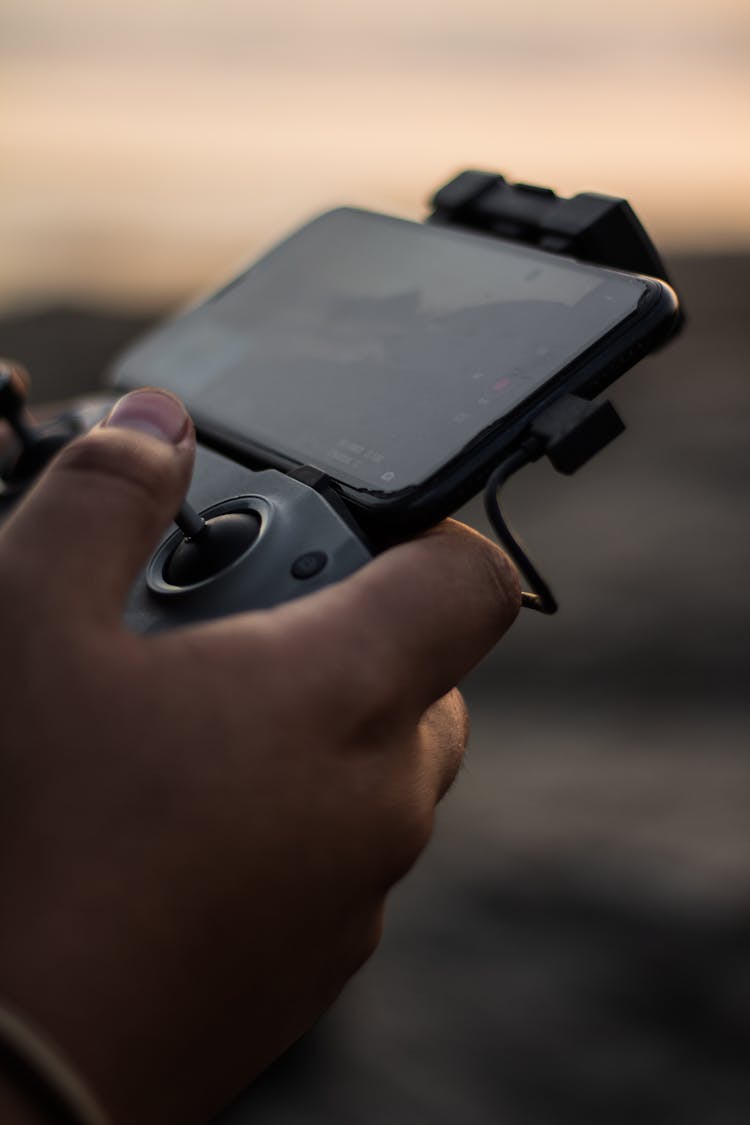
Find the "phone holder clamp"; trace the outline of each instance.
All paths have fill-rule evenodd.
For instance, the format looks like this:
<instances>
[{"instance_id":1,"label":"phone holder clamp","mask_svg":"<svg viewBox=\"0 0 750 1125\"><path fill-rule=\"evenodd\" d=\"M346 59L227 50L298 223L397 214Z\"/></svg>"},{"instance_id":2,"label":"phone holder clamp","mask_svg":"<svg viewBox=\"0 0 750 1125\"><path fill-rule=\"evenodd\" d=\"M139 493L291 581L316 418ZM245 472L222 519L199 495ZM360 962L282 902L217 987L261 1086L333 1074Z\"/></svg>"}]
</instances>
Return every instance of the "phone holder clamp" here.
<instances>
[{"instance_id":1,"label":"phone holder clamp","mask_svg":"<svg viewBox=\"0 0 750 1125\"><path fill-rule=\"evenodd\" d=\"M463 227L597 265L648 275L670 283L664 263L644 227L625 198L593 193L581 193L569 198L559 196L550 188L522 183L510 183L501 174L467 170L460 173L436 192L431 199L433 210L427 222Z\"/></svg>"},{"instance_id":2,"label":"phone holder clamp","mask_svg":"<svg viewBox=\"0 0 750 1125\"><path fill-rule=\"evenodd\" d=\"M569 198L559 196L550 188L521 183L510 183L501 174L466 169L432 195L429 223L459 227L516 242L592 264L651 276L670 283L663 261L636 214L625 199L594 193L581 193ZM534 420L519 447L493 470L485 489L485 510L497 536L533 591L523 595L523 604L549 615L557 611L557 600L501 514L498 497L500 487L522 466L545 455L559 472L572 474L626 428L610 401L589 402L571 393L561 396ZM674 331L683 326L682 313Z\"/></svg>"}]
</instances>

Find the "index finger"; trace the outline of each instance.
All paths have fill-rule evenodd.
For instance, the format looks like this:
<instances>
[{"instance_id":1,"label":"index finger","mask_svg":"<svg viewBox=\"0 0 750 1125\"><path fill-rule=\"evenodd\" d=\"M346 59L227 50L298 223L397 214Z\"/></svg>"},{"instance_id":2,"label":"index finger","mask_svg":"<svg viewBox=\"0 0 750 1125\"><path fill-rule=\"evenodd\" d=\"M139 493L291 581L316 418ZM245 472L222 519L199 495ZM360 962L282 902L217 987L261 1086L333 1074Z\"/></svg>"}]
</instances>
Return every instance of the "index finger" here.
<instances>
[{"instance_id":1,"label":"index finger","mask_svg":"<svg viewBox=\"0 0 750 1125\"><path fill-rule=\"evenodd\" d=\"M393 548L329 592L329 622L334 616L344 637L351 633L359 642L359 654L395 686L418 715L447 693L493 648L514 621L521 606L520 584L515 568L501 549L477 532L451 519L416 539Z\"/></svg>"},{"instance_id":2,"label":"index finger","mask_svg":"<svg viewBox=\"0 0 750 1125\"><path fill-rule=\"evenodd\" d=\"M321 701L335 702L351 714L400 714L414 720L458 683L502 637L517 615L520 605L520 586L514 566L497 546L467 527L449 519L421 537L390 549L344 581L264 614L226 618L207 627L236 672L261 655L267 675L280 668L297 697L312 693Z\"/></svg>"}]
</instances>

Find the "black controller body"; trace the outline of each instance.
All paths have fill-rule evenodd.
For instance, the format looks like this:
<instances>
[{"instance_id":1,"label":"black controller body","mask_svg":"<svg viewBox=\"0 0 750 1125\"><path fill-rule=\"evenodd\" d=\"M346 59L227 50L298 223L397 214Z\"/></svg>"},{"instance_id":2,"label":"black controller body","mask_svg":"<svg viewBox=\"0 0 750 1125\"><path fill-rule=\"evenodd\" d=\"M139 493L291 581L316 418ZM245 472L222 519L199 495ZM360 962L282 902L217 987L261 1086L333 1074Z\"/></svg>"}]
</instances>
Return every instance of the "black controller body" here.
<instances>
[{"instance_id":1,"label":"black controller body","mask_svg":"<svg viewBox=\"0 0 750 1125\"><path fill-rule=\"evenodd\" d=\"M444 186L433 199L432 226L447 226L524 245L532 256L542 251L592 265L643 274L636 321L632 323L623 304L621 323L610 340L605 314L596 311L597 338L589 341L580 363L547 378L529 384L528 397L502 417L503 429L486 426L456 455L421 479L407 491L408 502L380 495L378 481L394 477L393 471L355 486L369 495L366 506L332 471L330 482L318 471L300 466L287 475L279 468L250 469L241 462L299 466L306 454L304 442L295 456L276 457L226 431L221 420L212 426L194 409L199 431L211 445L234 449L238 462L199 444L194 475L187 499L194 512L167 531L131 590L124 621L135 632L148 633L241 612L266 609L326 587L355 572L372 558L373 549L356 521L364 520L380 546L405 539L452 511L486 485L488 515L497 536L538 594L524 594L525 604L550 614L557 607L548 588L500 515L496 489L522 465L545 454L559 471L572 473L622 431L623 426L610 404L590 401L616 377L675 332L683 321L659 254L625 200L588 193L564 200L549 189L509 183L497 174L466 171ZM233 368L231 355L214 371L209 361L213 352L243 326L244 305L232 312L228 330L212 303L235 291L233 282L205 303L210 350L200 332L160 355L161 365L141 371L142 353L131 371L122 368L116 382L125 390L154 383L169 388L167 376L215 379ZM112 401L70 415L48 434L32 434L7 378L0 386L0 413L10 421L23 448L20 461L5 478L0 464L0 519L63 442L97 423ZM212 550L239 527L240 535L216 566ZM374 215L391 230L394 218ZM494 387L499 393L510 380L502 378ZM452 421L464 421L470 416L461 412Z\"/></svg>"}]
</instances>

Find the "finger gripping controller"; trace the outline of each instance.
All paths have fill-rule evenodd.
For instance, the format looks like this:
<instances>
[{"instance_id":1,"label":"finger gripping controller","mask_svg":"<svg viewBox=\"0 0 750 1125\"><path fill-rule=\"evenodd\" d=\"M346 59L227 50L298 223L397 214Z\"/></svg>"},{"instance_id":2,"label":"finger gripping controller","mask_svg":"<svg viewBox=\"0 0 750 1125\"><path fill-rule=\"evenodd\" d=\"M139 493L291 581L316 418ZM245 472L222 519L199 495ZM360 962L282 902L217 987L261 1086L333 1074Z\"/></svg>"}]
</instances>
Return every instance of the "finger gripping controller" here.
<instances>
[{"instance_id":1,"label":"finger gripping controller","mask_svg":"<svg viewBox=\"0 0 750 1125\"><path fill-rule=\"evenodd\" d=\"M372 555L355 531L321 494L311 486L275 470L252 471L200 446L188 499L206 525L190 536L173 527L162 539L131 591L125 613L125 623L136 632L148 633L241 612L269 608L329 585L357 571Z\"/></svg>"}]
</instances>

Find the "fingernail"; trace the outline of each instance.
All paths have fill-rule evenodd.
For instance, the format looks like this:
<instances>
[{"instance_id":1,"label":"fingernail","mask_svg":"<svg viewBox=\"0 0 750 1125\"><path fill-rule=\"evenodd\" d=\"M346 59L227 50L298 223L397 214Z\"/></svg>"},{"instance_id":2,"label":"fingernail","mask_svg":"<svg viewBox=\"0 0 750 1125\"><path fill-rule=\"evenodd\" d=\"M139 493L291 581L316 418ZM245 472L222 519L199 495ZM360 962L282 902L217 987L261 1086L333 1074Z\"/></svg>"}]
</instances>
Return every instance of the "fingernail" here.
<instances>
[{"instance_id":1,"label":"fingernail","mask_svg":"<svg viewBox=\"0 0 750 1125\"><path fill-rule=\"evenodd\" d=\"M105 426L121 427L146 433L170 444L178 444L186 434L189 423L189 415L181 402L170 394L154 390L138 390L130 393L116 403L105 422Z\"/></svg>"}]
</instances>

